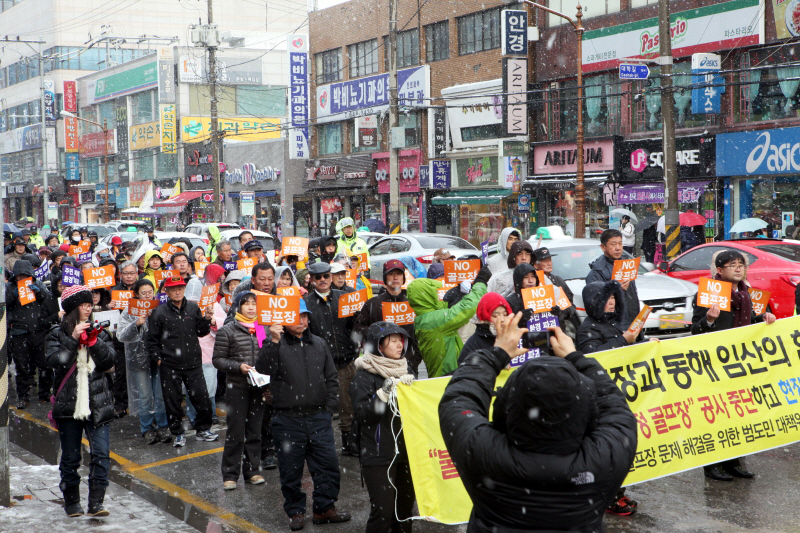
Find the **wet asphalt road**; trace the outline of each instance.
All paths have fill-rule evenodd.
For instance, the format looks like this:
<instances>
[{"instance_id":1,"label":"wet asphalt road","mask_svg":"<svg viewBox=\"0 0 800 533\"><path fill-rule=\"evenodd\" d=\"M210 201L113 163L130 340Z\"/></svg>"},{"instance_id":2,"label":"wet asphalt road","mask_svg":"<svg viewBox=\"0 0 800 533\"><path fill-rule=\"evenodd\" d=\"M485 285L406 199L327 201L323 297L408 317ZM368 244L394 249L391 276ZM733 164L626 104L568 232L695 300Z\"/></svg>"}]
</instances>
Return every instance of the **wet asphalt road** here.
<instances>
[{"instance_id":1,"label":"wet asphalt road","mask_svg":"<svg viewBox=\"0 0 800 533\"><path fill-rule=\"evenodd\" d=\"M112 423L111 439L112 459L112 480L203 532L212 533L235 531L288 531L280 490L277 470L264 472L267 484L259 486L245 485L241 479L235 491L223 491L219 467L225 426L220 429L220 442L197 442L192 433L187 435L187 446L179 450L167 444L147 446L138 434L138 420L130 416ZM639 502L639 511L630 517L605 516L606 530L611 533L701 532L705 533L754 532L800 533L800 443L760 453L747 459L748 467L757 474L754 480L736 480L728 483L705 480L701 468L628 488L628 495ZM46 426L46 413L50 405L34 402L26 412L17 413L12 408L11 437L13 442L52 463L58 459L57 434ZM363 531L369 508L367 493L361 484L358 460L341 456L342 484L338 508L352 512L353 520L347 524L314 526L308 513L306 531L343 532ZM467 527L415 522L414 531L419 533L464 532ZM302 484L309 496L309 514L312 485L307 471Z\"/></svg>"}]
</instances>

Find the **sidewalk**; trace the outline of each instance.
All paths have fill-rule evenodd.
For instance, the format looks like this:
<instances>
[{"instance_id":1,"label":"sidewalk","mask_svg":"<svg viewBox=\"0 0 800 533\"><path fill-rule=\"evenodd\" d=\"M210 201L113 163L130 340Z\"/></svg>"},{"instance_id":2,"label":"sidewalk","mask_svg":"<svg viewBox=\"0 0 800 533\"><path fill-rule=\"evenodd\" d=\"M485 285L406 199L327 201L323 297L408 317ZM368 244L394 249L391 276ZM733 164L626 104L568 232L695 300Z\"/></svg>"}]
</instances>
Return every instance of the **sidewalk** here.
<instances>
[{"instance_id":1,"label":"sidewalk","mask_svg":"<svg viewBox=\"0 0 800 533\"><path fill-rule=\"evenodd\" d=\"M18 446L11 444L10 464L12 508L0 507L0 531L12 533L56 533L78 531L93 533L129 533L162 532L196 533L197 530L182 522L124 488L112 482L107 489L104 506L111 512L110 516L105 518L92 518L88 517L70 518L64 513L62 495L58 487L60 478L58 466L49 464ZM87 509L88 487L86 479L87 470L84 465L81 469L82 478L81 491L83 509Z\"/></svg>"}]
</instances>

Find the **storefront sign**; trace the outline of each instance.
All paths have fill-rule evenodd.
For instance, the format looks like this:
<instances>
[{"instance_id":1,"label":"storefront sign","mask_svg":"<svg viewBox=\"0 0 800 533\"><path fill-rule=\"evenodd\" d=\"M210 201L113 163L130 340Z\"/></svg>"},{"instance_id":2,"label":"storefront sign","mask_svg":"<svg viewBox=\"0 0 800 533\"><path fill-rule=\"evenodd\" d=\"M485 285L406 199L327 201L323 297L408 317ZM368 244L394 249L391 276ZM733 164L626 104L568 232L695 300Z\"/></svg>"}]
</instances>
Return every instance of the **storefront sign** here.
<instances>
[{"instance_id":1,"label":"storefront sign","mask_svg":"<svg viewBox=\"0 0 800 533\"><path fill-rule=\"evenodd\" d=\"M419 185L420 189L426 188L430 188L430 167L427 165L423 165L419 167Z\"/></svg>"},{"instance_id":2,"label":"storefront sign","mask_svg":"<svg viewBox=\"0 0 800 533\"><path fill-rule=\"evenodd\" d=\"M171 154L177 153L177 130L176 107L174 104L161 104L159 107L160 112L161 140L161 152Z\"/></svg>"},{"instance_id":3,"label":"storefront sign","mask_svg":"<svg viewBox=\"0 0 800 533\"><path fill-rule=\"evenodd\" d=\"M521 10L503 10L501 13L501 43L502 55L508 55L527 56L528 52L528 40L527 36L528 26L528 16L527 11Z\"/></svg>"},{"instance_id":4,"label":"storefront sign","mask_svg":"<svg viewBox=\"0 0 800 533\"><path fill-rule=\"evenodd\" d=\"M130 150L148 149L160 146L161 142L161 126L160 121L156 121L129 127Z\"/></svg>"},{"instance_id":5,"label":"storefront sign","mask_svg":"<svg viewBox=\"0 0 800 533\"><path fill-rule=\"evenodd\" d=\"M275 181L280 177L281 171L268 167L257 169L255 164L247 163L242 165L241 169L235 169L231 171L225 170L225 182L232 184L254 185L256 183L267 181Z\"/></svg>"},{"instance_id":6,"label":"storefront sign","mask_svg":"<svg viewBox=\"0 0 800 533\"><path fill-rule=\"evenodd\" d=\"M431 160L430 164L432 179L431 188L436 190L451 189L451 160Z\"/></svg>"},{"instance_id":7,"label":"storefront sign","mask_svg":"<svg viewBox=\"0 0 800 533\"><path fill-rule=\"evenodd\" d=\"M171 47L158 48L158 99L160 104L175 103L174 55Z\"/></svg>"},{"instance_id":8,"label":"storefront sign","mask_svg":"<svg viewBox=\"0 0 800 533\"><path fill-rule=\"evenodd\" d=\"M389 73L350 80L317 87L316 92L317 122L322 123L350 119L367 115L373 115L387 110L389 105ZM406 107L427 106L430 95L429 70L428 64L397 71L398 88L397 95L399 105Z\"/></svg>"},{"instance_id":9,"label":"storefront sign","mask_svg":"<svg viewBox=\"0 0 800 533\"><path fill-rule=\"evenodd\" d=\"M355 146L373 148L377 146L377 133L378 123L376 114L367 116L359 117L355 119L356 129Z\"/></svg>"},{"instance_id":10,"label":"storefront sign","mask_svg":"<svg viewBox=\"0 0 800 533\"><path fill-rule=\"evenodd\" d=\"M525 154L525 141L515 141L501 140L499 144L499 154L502 159L503 169L503 186L516 192L520 190L521 184L527 174L527 158Z\"/></svg>"},{"instance_id":11,"label":"storefront sign","mask_svg":"<svg viewBox=\"0 0 800 533\"><path fill-rule=\"evenodd\" d=\"M342 210L342 204L340 198L334 198L330 199L321 199L320 202L321 209L323 214L329 214L337 212Z\"/></svg>"},{"instance_id":12,"label":"storefront sign","mask_svg":"<svg viewBox=\"0 0 800 533\"><path fill-rule=\"evenodd\" d=\"M369 177L369 173L367 172L347 172L342 175L346 179L365 179Z\"/></svg>"},{"instance_id":13,"label":"storefront sign","mask_svg":"<svg viewBox=\"0 0 800 533\"><path fill-rule=\"evenodd\" d=\"M310 114L309 93L308 50L308 35L288 35L287 44L290 79L290 117L292 128L289 132L289 159L306 159L310 156L308 138L309 140L308 121Z\"/></svg>"},{"instance_id":14,"label":"storefront sign","mask_svg":"<svg viewBox=\"0 0 800 533\"><path fill-rule=\"evenodd\" d=\"M42 131L41 124L35 124L0 133L0 154L5 154L41 148L42 144Z\"/></svg>"},{"instance_id":15,"label":"storefront sign","mask_svg":"<svg viewBox=\"0 0 800 533\"><path fill-rule=\"evenodd\" d=\"M661 203L666 203L665 191L663 183L653 183L655 184L627 185L621 186L618 190L616 203L606 205L640 204ZM678 203L697 203L700 199L706 188L707 182L701 182L697 183L678 183Z\"/></svg>"},{"instance_id":16,"label":"storefront sign","mask_svg":"<svg viewBox=\"0 0 800 533\"><path fill-rule=\"evenodd\" d=\"M717 171L720 176L770 175L781 174L795 174L800 172L800 127L767 130L718 135L717 158L718 164Z\"/></svg>"},{"instance_id":17,"label":"storefront sign","mask_svg":"<svg viewBox=\"0 0 800 533\"><path fill-rule=\"evenodd\" d=\"M77 90L75 81L63 81L63 106L65 111L73 113L77 113Z\"/></svg>"},{"instance_id":18,"label":"storefront sign","mask_svg":"<svg viewBox=\"0 0 800 533\"><path fill-rule=\"evenodd\" d=\"M95 189L95 198L98 203L105 203L105 183L96 184ZM116 194L118 186L118 182L112 182L108 184L109 186L109 204L116 206Z\"/></svg>"},{"instance_id":19,"label":"storefront sign","mask_svg":"<svg viewBox=\"0 0 800 533\"><path fill-rule=\"evenodd\" d=\"M692 55L692 114L719 114L721 110L721 93L725 92L724 78L719 73L721 66L721 56L716 54L698 53Z\"/></svg>"},{"instance_id":20,"label":"storefront sign","mask_svg":"<svg viewBox=\"0 0 800 533\"><path fill-rule=\"evenodd\" d=\"M673 57L685 57L697 52L711 52L755 45L764 43L764 11L763 0L735 0L670 14L672 53ZM647 19L585 32L583 40L583 72L591 72L613 69L622 59L637 58L654 58L659 54L658 18Z\"/></svg>"},{"instance_id":21,"label":"storefront sign","mask_svg":"<svg viewBox=\"0 0 800 533\"><path fill-rule=\"evenodd\" d=\"M253 216L255 213L255 192L240 192L240 210L242 216Z\"/></svg>"},{"instance_id":22,"label":"storefront sign","mask_svg":"<svg viewBox=\"0 0 800 533\"><path fill-rule=\"evenodd\" d=\"M503 58L503 89L504 98L502 130L505 135L527 135L528 130L527 81L527 75L528 65L527 58Z\"/></svg>"},{"instance_id":23,"label":"storefront sign","mask_svg":"<svg viewBox=\"0 0 800 533\"><path fill-rule=\"evenodd\" d=\"M244 141L250 141L280 138L281 134L281 119L277 118L218 118L218 130L224 132L225 138ZM211 122L210 117L181 117L181 131L184 142L197 142L211 138Z\"/></svg>"},{"instance_id":24,"label":"storefront sign","mask_svg":"<svg viewBox=\"0 0 800 533\"><path fill-rule=\"evenodd\" d=\"M577 146L573 143L562 143L558 144L533 144L534 158L533 175L547 174L575 174L577 170ZM584 172L610 172L614 170L614 140L587 141L584 145Z\"/></svg>"},{"instance_id":25,"label":"storefront sign","mask_svg":"<svg viewBox=\"0 0 800 533\"><path fill-rule=\"evenodd\" d=\"M663 166L663 145L661 139L652 139L637 141L628 141L617 143L617 152L619 159L619 168L625 180L662 180L664 175ZM716 158L715 136L683 137L676 138L676 165L678 177L685 178L716 177Z\"/></svg>"},{"instance_id":26,"label":"storefront sign","mask_svg":"<svg viewBox=\"0 0 800 533\"><path fill-rule=\"evenodd\" d=\"M152 182L148 181L139 181L129 183L129 199L131 207L139 207L149 192Z\"/></svg>"},{"instance_id":27,"label":"storefront sign","mask_svg":"<svg viewBox=\"0 0 800 533\"><path fill-rule=\"evenodd\" d=\"M776 34L778 39L786 39L800 36L800 2L789 0L772 0L775 23Z\"/></svg>"},{"instance_id":28,"label":"storefront sign","mask_svg":"<svg viewBox=\"0 0 800 533\"><path fill-rule=\"evenodd\" d=\"M154 62L139 66L101 78L87 82L87 100L89 105L99 102L155 88L158 84L158 73L157 62Z\"/></svg>"},{"instance_id":29,"label":"storefront sign","mask_svg":"<svg viewBox=\"0 0 800 533\"><path fill-rule=\"evenodd\" d=\"M422 155L421 150L401 150L398 155L398 164L400 173L399 180L399 190L402 194L407 192L414 193L419 192L419 167L421 163ZM389 173L389 154L385 152L381 153L377 153L372 156L376 163L376 169L375 173L378 184L378 192L382 194L386 194L390 192Z\"/></svg>"},{"instance_id":30,"label":"storefront sign","mask_svg":"<svg viewBox=\"0 0 800 533\"><path fill-rule=\"evenodd\" d=\"M107 154L110 155L115 154L117 150L116 133L115 128L107 131L107 135L103 132L90 133L80 137L80 158L100 157Z\"/></svg>"},{"instance_id":31,"label":"storefront sign","mask_svg":"<svg viewBox=\"0 0 800 533\"><path fill-rule=\"evenodd\" d=\"M520 194L518 197L518 213L530 213L530 196L526 194Z\"/></svg>"},{"instance_id":32,"label":"storefront sign","mask_svg":"<svg viewBox=\"0 0 800 533\"><path fill-rule=\"evenodd\" d=\"M80 157L78 153L65 153L65 160L66 172L65 179L71 181L79 181L80 179L79 167L80 163Z\"/></svg>"},{"instance_id":33,"label":"storefront sign","mask_svg":"<svg viewBox=\"0 0 800 533\"><path fill-rule=\"evenodd\" d=\"M128 207L128 195L129 187L117 187L116 192L116 205L117 209L124 209Z\"/></svg>"},{"instance_id":34,"label":"storefront sign","mask_svg":"<svg viewBox=\"0 0 800 533\"><path fill-rule=\"evenodd\" d=\"M127 160L129 148L128 113L127 103L119 106L115 108L116 122L115 130L116 134L116 141L117 153L121 154L123 159Z\"/></svg>"},{"instance_id":35,"label":"storefront sign","mask_svg":"<svg viewBox=\"0 0 800 533\"><path fill-rule=\"evenodd\" d=\"M64 125L65 151L68 153L79 153L78 119L73 117L64 117Z\"/></svg>"},{"instance_id":36,"label":"storefront sign","mask_svg":"<svg viewBox=\"0 0 800 533\"><path fill-rule=\"evenodd\" d=\"M47 127L54 127L57 119L55 107L55 83L51 80L44 80L44 87L45 113Z\"/></svg>"},{"instance_id":37,"label":"storefront sign","mask_svg":"<svg viewBox=\"0 0 800 533\"><path fill-rule=\"evenodd\" d=\"M444 108L434 108L429 110L429 118L430 116L429 127L430 137L429 144L430 148L429 155L432 158L439 158L447 149L447 125L446 121L447 113Z\"/></svg>"},{"instance_id":38,"label":"storefront sign","mask_svg":"<svg viewBox=\"0 0 800 533\"><path fill-rule=\"evenodd\" d=\"M503 120L503 79L496 79L487 81L453 86L441 90L442 97L446 99L447 120L453 148L465 148L490 145L496 143L497 139L481 140L470 140L470 135L463 135L467 139L462 139L462 129L471 132L478 128L484 127L495 124L501 124ZM444 148L447 149L446 138Z\"/></svg>"},{"instance_id":39,"label":"storefront sign","mask_svg":"<svg viewBox=\"0 0 800 533\"><path fill-rule=\"evenodd\" d=\"M500 158L487 156L485 157L461 159L456 159L456 171L458 178L458 186L463 187L497 187L499 178L498 159Z\"/></svg>"},{"instance_id":40,"label":"storefront sign","mask_svg":"<svg viewBox=\"0 0 800 533\"><path fill-rule=\"evenodd\" d=\"M26 196L29 194L26 190L27 184L23 183L24 184L11 184L7 185L6 192L8 196L12 196L19 197Z\"/></svg>"},{"instance_id":41,"label":"storefront sign","mask_svg":"<svg viewBox=\"0 0 800 533\"><path fill-rule=\"evenodd\" d=\"M216 62L217 82L232 85L263 85L262 62L261 58L230 57L217 55ZM205 57L199 58L192 56L179 56L179 79L181 83L203 84L208 83L208 74L207 61Z\"/></svg>"}]
</instances>

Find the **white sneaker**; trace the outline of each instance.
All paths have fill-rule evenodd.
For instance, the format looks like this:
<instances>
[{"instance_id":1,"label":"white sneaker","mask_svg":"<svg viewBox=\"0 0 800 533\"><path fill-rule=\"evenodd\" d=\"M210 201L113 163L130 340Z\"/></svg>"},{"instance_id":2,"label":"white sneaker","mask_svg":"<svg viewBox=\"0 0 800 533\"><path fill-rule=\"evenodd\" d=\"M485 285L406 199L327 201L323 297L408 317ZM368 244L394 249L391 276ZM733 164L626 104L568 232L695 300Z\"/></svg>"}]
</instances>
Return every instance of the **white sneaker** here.
<instances>
[{"instance_id":1,"label":"white sneaker","mask_svg":"<svg viewBox=\"0 0 800 533\"><path fill-rule=\"evenodd\" d=\"M181 434L175 436L173 444L174 447L184 447L186 444L186 440L185 435Z\"/></svg>"}]
</instances>

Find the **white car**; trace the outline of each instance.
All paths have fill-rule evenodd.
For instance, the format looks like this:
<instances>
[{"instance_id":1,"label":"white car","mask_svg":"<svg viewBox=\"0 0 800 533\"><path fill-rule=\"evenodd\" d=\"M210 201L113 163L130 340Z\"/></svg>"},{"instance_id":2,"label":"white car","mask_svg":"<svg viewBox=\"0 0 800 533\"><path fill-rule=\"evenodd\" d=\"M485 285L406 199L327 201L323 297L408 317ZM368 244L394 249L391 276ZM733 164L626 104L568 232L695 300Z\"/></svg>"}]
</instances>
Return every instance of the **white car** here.
<instances>
[{"instance_id":1,"label":"white car","mask_svg":"<svg viewBox=\"0 0 800 533\"><path fill-rule=\"evenodd\" d=\"M693 310L692 304L698 290L698 286L692 283L651 272L653 266L642 262L636 282L640 305L647 304L652 310L644 327L645 334L651 337L668 338L684 336L690 333ZM602 254L598 239L570 239L543 240L540 246L548 248L553 255L553 273L564 278L574 295L574 303L578 310L578 315L581 321L586 317L582 296L585 280L591 269L590 264ZM539 237L530 237L529 241L535 248Z\"/></svg>"}]
</instances>

